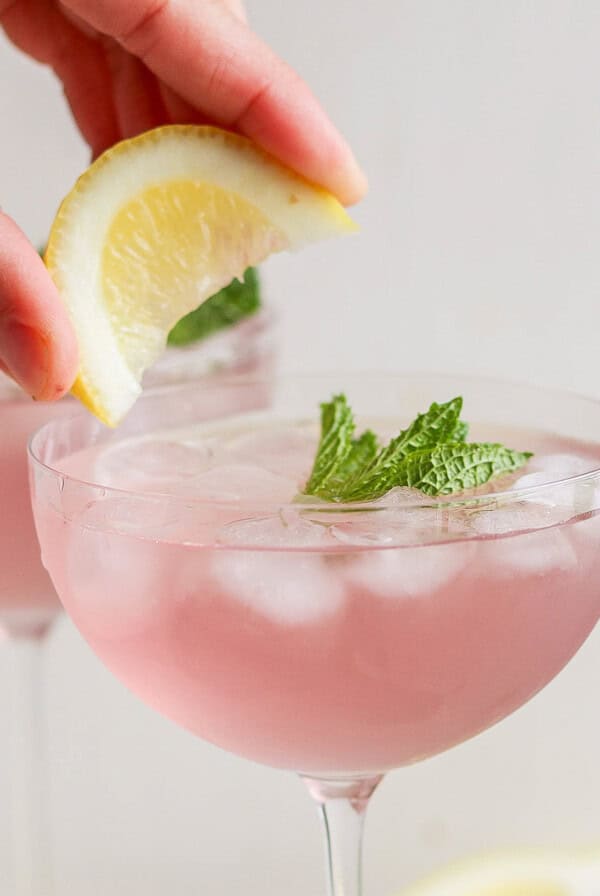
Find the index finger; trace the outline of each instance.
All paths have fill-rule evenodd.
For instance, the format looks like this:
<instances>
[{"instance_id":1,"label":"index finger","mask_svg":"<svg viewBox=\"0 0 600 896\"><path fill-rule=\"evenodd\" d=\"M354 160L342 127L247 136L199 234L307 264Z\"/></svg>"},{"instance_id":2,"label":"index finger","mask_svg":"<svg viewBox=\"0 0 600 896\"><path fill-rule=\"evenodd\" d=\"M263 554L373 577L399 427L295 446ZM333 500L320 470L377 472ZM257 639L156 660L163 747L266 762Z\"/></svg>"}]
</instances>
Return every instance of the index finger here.
<instances>
[{"instance_id":1,"label":"index finger","mask_svg":"<svg viewBox=\"0 0 600 896\"><path fill-rule=\"evenodd\" d=\"M58 398L70 388L77 372L77 349L74 332L64 306L59 297L55 286L37 252L12 220L0 212L0 363L3 369L11 374L29 394L39 399L50 400Z\"/></svg>"},{"instance_id":2,"label":"index finger","mask_svg":"<svg viewBox=\"0 0 600 896\"><path fill-rule=\"evenodd\" d=\"M306 178L329 189L347 204L358 201L366 190L366 180L348 145L333 125L309 89L294 71L281 60L240 20L215 2L191 0L63 0L63 5L101 32L114 38L128 51L142 59L154 73L190 103L216 123L244 134Z\"/></svg>"}]
</instances>

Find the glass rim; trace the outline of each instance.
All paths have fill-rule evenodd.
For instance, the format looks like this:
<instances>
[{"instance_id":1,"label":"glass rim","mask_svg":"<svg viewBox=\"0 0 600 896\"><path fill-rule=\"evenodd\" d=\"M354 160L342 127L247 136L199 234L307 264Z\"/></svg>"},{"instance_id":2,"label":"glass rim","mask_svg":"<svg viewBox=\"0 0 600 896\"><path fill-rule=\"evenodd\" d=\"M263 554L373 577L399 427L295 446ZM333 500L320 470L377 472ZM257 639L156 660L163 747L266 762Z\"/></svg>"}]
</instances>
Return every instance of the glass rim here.
<instances>
[{"instance_id":1,"label":"glass rim","mask_svg":"<svg viewBox=\"0 0 600 896\"><path fill-rule=\"evenodd\" d=\"M384 495L374 500L355 502L336 502L300 495L308 500L275 501L271 500L210 498L165 491L118 487L72 475L61 470L60 465L42 460L36 450L36 443L51 429L68 427L75 420L88 418L92 424L102 425L85 407L73 403L76 412L68 416L48 421L31 434L27 443L27 452L30 464L77 487L101 491L104 496L127 497L150 502L158 501L189 506L236 508L275 513L287 510L326 513L342 513L387 511L395 514L422 509L450 510L500 504L504 505L553 491L559 488L596 480L600 483L600 463L588 471L518 488L509 487L478 494L458 493L436 496L422 495L422 499L399 504L387 503ZM526 389L568 400L586 401L600 410L600 399L571 389L549 387L491 376L428 370L399 372L382 370L349 371L345 373L334 370L315 373L309 372L286 372L267 377L230 374L222 374L217 384L206 383L220 389L237 386L268 385L290 381L332 380L342 375L349 381L360 379L361 383L367 379L408 381L436 377L455 378L481 385ZM198 389L199 380L180 383L166 383L145 389L137 401L151 400L166 393ZM81 451L93 447L90 441ZM104 433L119 432L105 428ZM209 426L215 420L204 420ZM226 423L227 417L216 418Z\"/></svg>"}]
</instances>

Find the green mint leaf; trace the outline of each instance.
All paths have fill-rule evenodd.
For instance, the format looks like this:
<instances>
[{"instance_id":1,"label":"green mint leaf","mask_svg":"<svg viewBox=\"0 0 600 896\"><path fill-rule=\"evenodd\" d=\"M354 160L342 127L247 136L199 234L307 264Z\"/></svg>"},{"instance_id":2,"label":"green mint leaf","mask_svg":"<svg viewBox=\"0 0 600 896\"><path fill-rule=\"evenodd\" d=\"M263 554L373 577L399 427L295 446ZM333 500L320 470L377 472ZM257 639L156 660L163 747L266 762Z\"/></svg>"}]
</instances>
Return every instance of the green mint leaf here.
<instances>
[{"instance_id":1,"label":"green mint leaf","mask_svg":"<svg viewBox=\"0 0 600 896\"><path fill-rule=\"evenodd\" d=\"M324 497L329 494L327 487L329 480L336 475L338 469L346 461L353 450L353 436L355 428L353 413L347 402L345 395L339 394L334 396L330 402L321 404L321 435L313 468L305 489L306 494Z\"/></svg>"},{"instance_id":2,"label":"green mint leaf","mask_svg":"<svg viewBox=\"0 0 600 896\"><path fill-rule=\"evenodd\" d=\"M459 420L454 431L451 436L448 440L450 442L466 442L468 436L469 430L469 424L464 421Z\"/></svg>"},{"instance_id":3,"label":"green mint leaf","mask_svg":"<svg viewBox=\"0 0 600 896\"><path fill-rule=\"evenodd\" d=\"M343 501L363 500L359 495L375 492L381 494L398 484L397 469L405 458L416 451L423 450L448 441L453 438L459 426L459 419L462 407L462 397L457 397L443 404L433 403L427 412L418 415L416 419L373 458L372 462L354 477L347 479L338 492L339 499Z\"/></svg>"},{"instance_id":4,"label":"green mint leaf","mask_svg":"<svg viewBox=\"0 0 600 896\"><path fill-rule=\"evenodd\" d=\"M319 496L331 500L336 500L347 482L360 478L363 472L372 462L376 456L379 449L378 439L375 433L370 430L365 430L358 439L352 439L350 451L343 457L339 461L325 483L319 488Z\"/></svg>"},{"instance_id":5,"label":"green mint leaf","mask_svg":"<svg viewBox=\"0 0 600 896\"><path fill-rule=\"evenodd\" d=\"M396 458L404 457L415 451L420 450L449 441L454 438L457 430L465 427L459 420L463 402L462 397L457 397L443 404L432 403L427 412L418 415L413 423L390 443L383 455Z\"/></svg>"},{"instance_id":6,"label":"green mint leaf","mask_svg":"<svg viewBox=\"0 0 600 896\"><path fill-rule=\"evenodd\" d=\"M247 268L242 281L236 279L178 322L168 335L168 344L174 346L183 346L205 338L220 330L233 325L242 319L256 312L261 305L258 275L255 268Z\"/></svg>"},{"instance_id":7,"label":"green mint leaf","mask_svg":"<svg viewBox=\"0 0 600 896\"><path fill-rule=\"evenodd\" d=\"M501 474L512 472L523 466L532 455L528 452L515 451L495 443L467 443L468 424L460 420L463 398L457 397L443 404L433 403L427 412L418 416L409 427L383 447L379 447L376 435L369 429L356 439L354 418L345 396L341 394L321 406L321 436L313 469L303 494L340 502L366 502L380 497L394 487L403 486L417 489L430 496L447 495L474 488Z\"/></svg>"},{"instance_id":8,"label":"green mint leaf","mask_svg":"<svg viewBox=\"0 0 600 896\"><path fill-rule=\"evenodd\" d=\"M531 456L530 452L515 451L495 443L448 443L413 453L405 458L395 471L395 478L392 486L383 478L380 483L370 482L354 490L351 501L371 500L385 494L390 487L405 486L417 489L430 496L448 495L482 485L497 475L514 471L522 467Z\"/></svg>"},{"instance_id":9,"label":"green mint leaf","mask_svg":"<svg viewBox=\"0 0 600 896\"><path fill-rule=\"evenodd\" d=\"M431 496L444 495L473 488L486 483L494 476L514 471L523 466L532 455L531 452L514 451L496 443L455 443L438 446L426 451L418 452L407 458L399 473L404 481L398 484L416 488Z\"/></svg>"}]
</instances>

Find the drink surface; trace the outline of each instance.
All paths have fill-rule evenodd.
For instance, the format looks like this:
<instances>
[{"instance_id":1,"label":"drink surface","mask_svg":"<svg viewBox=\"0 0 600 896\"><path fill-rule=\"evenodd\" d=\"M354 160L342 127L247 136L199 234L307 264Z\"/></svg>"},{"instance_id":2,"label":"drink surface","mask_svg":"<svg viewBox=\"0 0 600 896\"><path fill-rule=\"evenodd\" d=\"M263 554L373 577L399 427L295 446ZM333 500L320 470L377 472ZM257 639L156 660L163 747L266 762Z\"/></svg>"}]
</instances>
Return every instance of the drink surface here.
<instances>
[{"instance_id":1,"label":"drink surface","mask_svg":"<svg viewBox=\"0 0 600 896\"><path fill-rule=\"evenodd\" d=\"M313 424L284 422L266 425L254 414L220 426L214 424L110 442L61 460L62 472L106 487L83 500L37 492L37 520L45 547L44 561L72 618L101 659L143 699L193 732L229 750L265 763L309 772L340 773L386 770L442 751L491 725L526 701L563 667L595 625L600 607L600 491L591 478L524 492L519 500L485 497L460 505L399 488L360 512L292 501L309 473L319 433ZM527 467L501 485L526 488L600 468L600 448L526 430L509 432L473 427L473 438L496 439L537 454ZM398 421L374 421L383 437L399 430Z\"/></svg>"}]
</instances>

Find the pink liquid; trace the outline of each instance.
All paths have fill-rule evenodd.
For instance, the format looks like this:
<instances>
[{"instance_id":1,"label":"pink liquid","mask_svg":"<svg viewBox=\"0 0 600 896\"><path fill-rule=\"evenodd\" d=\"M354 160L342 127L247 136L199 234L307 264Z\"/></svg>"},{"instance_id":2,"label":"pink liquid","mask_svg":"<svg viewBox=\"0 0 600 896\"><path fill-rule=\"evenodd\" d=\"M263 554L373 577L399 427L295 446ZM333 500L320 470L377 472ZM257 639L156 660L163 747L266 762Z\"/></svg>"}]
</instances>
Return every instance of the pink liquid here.
<instances>
[{"instance_id":1,"label":"pink liquid","mask_svg":"<svg viewBox=\"0 0 600 896\"><path fill-rule=\"evenodd\" d=\"M50 579L40 560L40 551L32 516L27 467L27 444L34 432L48 421L66 413L73 413L79 406L70 400L54 403L34 402L0 372L0 419L3 429L0 445L0 506L2 513L0 521L0 636L36 634L45 630L61 607ZM271 311L264 311L185 349L170 348L146 375L146 386L188 381L197 377L209 377L211 382L236 374L247 374L257 379L269 377L273 370L275 359L273 340L274 319ZM265 386L264 395L258 395L258 385L252 398L256 405L266 402L269 391Z\"/></svg>"},{"instance_id":2,"label":"pink liquid","mask_svg":"<svg viewBox=\"0 0 600 896\"><path fill-rule=\"evenodd\" d=\"M227 517L198 520L192 544L179 543L186 521L159 504L143 538L133 504L126 525L110 533L106 522L75 511L67 516L40 500L37 519L47 565L68 612L99 657L146 702L198 735L230 751L264 763L314 773L350 773L387 770L438 753L490 726L523 704L564 666L595 625L600 608L600 519L591 513L533 532L394 547L347 546L326 535L322 543L286 550L215 545L214 535ZM79 466L93 463L97 452L76 459ZM118 503L102 513L124 513Z\"/></svg>"},{"instance_id":3,"label":"pink liquid","mask_svg":"<svg viewBox=\"0 0 600 896\"><path fill-rule=\"evenodd\" d=\"M2 379L0 383L0 419L2 426L0 448L0 636L11 634L34 634L45 629L60 608L54 588L40 560L40 551L34 526L29 494L27 460L27 443L34 431L48 421L73 409L72 403L51 403L35 402Z\"/></svg>"}]
</instances>

